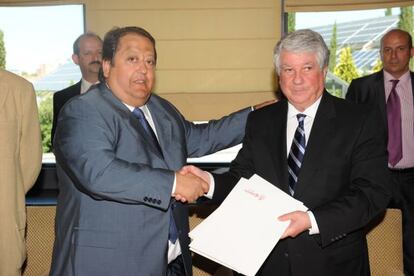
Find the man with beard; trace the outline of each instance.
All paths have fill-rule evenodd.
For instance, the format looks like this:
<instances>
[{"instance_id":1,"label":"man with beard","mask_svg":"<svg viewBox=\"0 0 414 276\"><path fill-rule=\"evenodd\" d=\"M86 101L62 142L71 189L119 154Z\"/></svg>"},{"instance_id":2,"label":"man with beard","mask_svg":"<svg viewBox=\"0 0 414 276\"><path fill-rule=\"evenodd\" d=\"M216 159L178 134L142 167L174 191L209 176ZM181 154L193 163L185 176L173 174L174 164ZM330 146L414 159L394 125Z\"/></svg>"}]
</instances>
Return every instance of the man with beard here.
<instances>
[{"instance_id":1,"label":"man with beard","mask_svg":"<svg viewBox=\"0 0 414 276\"><path fill-rule=\"evenodd\" d=\"M53 139L56 128L57 120L60 110L67 101L73 97L81 94L87 91L91 86L99 81L98 77L102 59L102 39L96 33L88 32L79 36L75 41L73 45L72 61L80 67L82 78L79 82L73 85L55 93L53 99L53 123L51 135L51 140L53 144Z\"/></svg>"}]
</instances>

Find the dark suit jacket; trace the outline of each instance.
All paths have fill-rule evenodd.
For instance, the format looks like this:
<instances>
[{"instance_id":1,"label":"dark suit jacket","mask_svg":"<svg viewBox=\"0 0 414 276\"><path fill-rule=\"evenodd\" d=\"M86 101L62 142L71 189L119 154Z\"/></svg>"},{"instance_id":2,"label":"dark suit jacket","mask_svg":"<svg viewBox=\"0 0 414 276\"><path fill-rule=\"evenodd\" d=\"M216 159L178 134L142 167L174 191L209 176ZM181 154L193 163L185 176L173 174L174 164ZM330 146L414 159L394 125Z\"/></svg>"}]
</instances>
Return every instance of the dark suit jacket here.
<instances>
[{"instance_id":1,"label":"dark suit jacket","mask_svg":"<svg viewBox=\"0 0 414 276\"><path fill-rule=\"evenodd\" d=\"M54 143L57 166L59 192L57 204L56 223L56 235L52 262L51 275L62 276L76 275L143 276L157 276L166 275L167 262L168 231L171 212L173 213L177 227L187 276L192 275L191 257L189 249L189 230L187 205L171 201L171 194L175 171L185 165L188 157L198 157L240 143L244 135L245 124L250 107L218 120L213 120L208 123L197 125L187 121L172 104L156 95L152 95L147 104L152 116L163 155L158 150L145 130L128 108L114 96L105 84L99 84L84 94L72 99L61 109ZM175 205L172 211L170 205Z\"/></svg>"},{"instance_id":2,"label":"dark suit jacket","mask_svg":"<svg viewBox=\"0 0 414 276\"><path fill-rule=\"evenodd\" d=\"M51 140L53 145L54 132L55 134L56 128L57 120L59 113L61 109L68 100L75 96L80 95L81 87L81 81L79 81L79 82L62 90L55 92L53 96L53 121L51 135Z\"/></svg>"},{"instance_id":3,"label":"dark suit jacket","mask_svg":"<svg viewBox=\"0 0 414 276\"><path fill-rule=\"evenodd\" d=\"M387 121L386 102L384 84L384 75L383 70L378 72L361 78L355 79L351 82L346 95L346 99L358 103L369 104L374 106L378 106L381 112L386 133L386 136L388 136L387 131L388 126ZM413 97L414 95L414 73L411 72L412 87Z\"/></svg>"},{"instance_id":4,"label":"dark suit jacket","mask_svg":"<svg viewBox=\"0 0 414 276\"><path fill-rule=\"evenodd\" d=\"M331 96L325 91L319 106L308 141L302 166L295 189L294 197L301 201L314 213L320 232L316 235L311 235L306 231L294 238L289 238L279 241L261 269L262 275L345 275L369 275L369 266L364 227L373 218L385 209L390 198L385 141L382 132L379 113ZM288 105L286 100L282 100L277 103L254 112L249 116L242 148L233 162L228 173L215 176L216 186L213 200L221 201L241 176L247 178L256 173L289 194L288 179L286 137L286 129Z\"/></svg>"}]
</instances>

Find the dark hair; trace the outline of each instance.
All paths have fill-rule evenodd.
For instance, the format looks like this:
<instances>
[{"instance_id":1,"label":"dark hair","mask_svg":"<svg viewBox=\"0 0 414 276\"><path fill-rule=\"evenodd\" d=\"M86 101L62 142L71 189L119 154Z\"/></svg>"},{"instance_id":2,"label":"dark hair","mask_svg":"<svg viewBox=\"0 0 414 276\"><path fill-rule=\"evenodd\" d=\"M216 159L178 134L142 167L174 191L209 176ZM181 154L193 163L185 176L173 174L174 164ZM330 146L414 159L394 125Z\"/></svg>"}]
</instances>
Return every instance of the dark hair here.
<instances>
[{"instance_id":1,"label":"dark hair","mask_svg":"<svg viewBox=\"0 0 414 276\"><path fill-rule=\"evenodd\" d=\"M122 37L129 34L135 34L149 39L153 45L154 51L154 55L155 63L157 60L157 54L155 44L155 40L153 36L143 28L134 26L129 26L125 27L115 27L106 33L103 43L102 60L105 61L109 61L113 66L113 59L118 47L119 42ZM104 82L105 78L103 74L102 66L99 75L100 82Z\"/></svg>"},{"instance_id":2,"label":"dark hair","mask_svg":"<svg viewBox=\"0 0 414 276\"><path fill-rule=\"evenodd\" d=\"M102 44L102 39L96 34L92 32L87 32L81 35L74 41L73 46L73 54L79 55L80 51L80 47L79 44L82 39L91 37L95 38L101 42Z\"/></svg>"}]
</instances>

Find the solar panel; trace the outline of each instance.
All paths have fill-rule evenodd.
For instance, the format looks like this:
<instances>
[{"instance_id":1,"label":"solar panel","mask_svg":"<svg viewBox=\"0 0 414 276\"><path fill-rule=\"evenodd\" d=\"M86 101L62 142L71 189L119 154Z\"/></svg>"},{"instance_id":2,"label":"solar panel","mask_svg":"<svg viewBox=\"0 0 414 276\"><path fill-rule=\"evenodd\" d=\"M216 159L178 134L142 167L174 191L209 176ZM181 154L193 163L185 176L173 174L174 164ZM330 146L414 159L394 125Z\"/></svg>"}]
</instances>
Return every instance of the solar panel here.
<instances>
[{"instance_id":1,"label":"solar panel","mask_svg":"<svg viewBox=\"0 0 414 276\"><path fill-rule=\"evenodd\" d=\"M77 82L81 79L81 74L78 66L71 61L69 59L66 63L60 66L52 72L46 75L42 78L34 82L33 84L36 91L44 90L51 91L58 91L63 89Z\"/></svg>"},{"instance_id":2,"label":"solar panel","mask_svg":"<svg viewBox=\"0 0 414 276\"><path fill-rule=\"evenodd\" d=\"M355 20L351 22L339 23L336 24L337 30L337 60L339 63L340 48L346 46L350 46L353 50L352 55L356 66L362 70L371 70L375 63L379 57L379 47L381 36L390 29L397 27L399 19L399 15L393 15L371 19ZM327 45L330 45L331 35L332 37L333 24L314 27L311 29L318 32L322 35Z\"/></svg>"}]
</instances>

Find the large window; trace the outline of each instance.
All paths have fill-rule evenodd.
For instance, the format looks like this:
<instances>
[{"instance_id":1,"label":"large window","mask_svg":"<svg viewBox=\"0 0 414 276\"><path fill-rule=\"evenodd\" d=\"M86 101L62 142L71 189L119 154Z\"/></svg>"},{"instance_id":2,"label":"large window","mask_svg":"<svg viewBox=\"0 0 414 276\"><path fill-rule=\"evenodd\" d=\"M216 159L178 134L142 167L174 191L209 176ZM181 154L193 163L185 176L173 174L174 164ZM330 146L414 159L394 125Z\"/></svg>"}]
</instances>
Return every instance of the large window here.
<instances>
[{"instance_id":1,"label":"large window","mask_svg":"<svg viewBox=\"0 0 414 276\"><path fill-rule=\"evenodd\" d=\"M42 133L44 159L54 159L50 151L50 133L52 121L52 100L53 92L66 87L78 81L81 77L78 67L72 63L71 58L73 41L84 32L84 16L83 5L59 5L57 6L11 7L0 7L0 46L3 41L5 51L0 50L0 60L4 59L6 64L0 64L6 69L24 77L34 84L37 96Z\"/></svg>"},{"instance_id":2,"label":"large window","mask_svg":"<svg viewBox=\"0 0 414 276\"><path fill-rule=\"evenodd\" d=\"M413 15L412 17L413 6L408 7L385 9L333 12L301 12L289 14L290 21L286 22L289 30L298 29L309 28L320 33L324 38L331 51L330 63L326 86L328 90L333 94L340 97L344 97L349 83L352 79L372 73L381 69L382 67L379 54L380 40L384 33L393 28L399 27L413 33Z\"/></svg>"}]
</instances>

